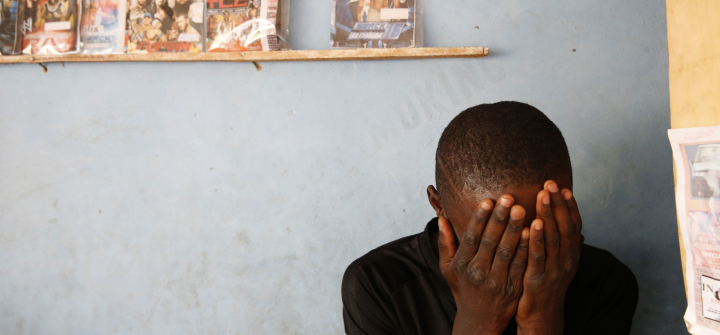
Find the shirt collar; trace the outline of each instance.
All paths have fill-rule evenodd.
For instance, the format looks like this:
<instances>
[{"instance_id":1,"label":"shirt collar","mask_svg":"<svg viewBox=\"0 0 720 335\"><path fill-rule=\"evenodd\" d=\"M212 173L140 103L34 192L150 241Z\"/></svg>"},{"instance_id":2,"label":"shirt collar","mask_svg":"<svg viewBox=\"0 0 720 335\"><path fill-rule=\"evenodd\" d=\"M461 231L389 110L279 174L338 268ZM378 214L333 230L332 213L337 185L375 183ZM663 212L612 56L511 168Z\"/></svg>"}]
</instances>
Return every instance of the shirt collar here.
<instances>
[{"instance_id":1,"label":"shirt collar","mask_svg":"<svg viewBox=\"0 0 720 335\"><path fill-rule=\"evenodd\" d=\"M438 231L438 218L434 218L428 222L424 231L424 232L419 235L419 243L422 254L427 266L431 269L433 276L438 287L440 287L439 292L443 297L450 300L454 305L454 298L451 290L447 282L440 271L439 264L439 258L434 252L431 243L437 243L437 241L431 241L431 232Z\"/></svg>"}]
</instances>

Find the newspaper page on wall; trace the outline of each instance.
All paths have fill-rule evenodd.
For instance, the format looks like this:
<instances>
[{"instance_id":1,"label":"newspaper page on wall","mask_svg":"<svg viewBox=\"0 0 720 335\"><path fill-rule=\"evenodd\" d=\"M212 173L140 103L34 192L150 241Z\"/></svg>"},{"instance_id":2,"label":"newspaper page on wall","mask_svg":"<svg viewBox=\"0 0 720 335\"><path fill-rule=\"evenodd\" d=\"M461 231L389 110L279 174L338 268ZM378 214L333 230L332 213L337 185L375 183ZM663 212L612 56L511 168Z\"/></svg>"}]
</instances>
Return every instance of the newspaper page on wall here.
<instances>
[{"instance_id":1,"label":"newspaper page on wall","mask_svg":"<svg viewBox=\"0 0 720 335\"><path fill-rule=\"evenodd\" d=\"M684 318L689 331L693 334L720 334L720 126L668 130L677 171L676 200L678 217L686 259L685 276L688 300L688 306Z\"/></svg>"}]
</instances>

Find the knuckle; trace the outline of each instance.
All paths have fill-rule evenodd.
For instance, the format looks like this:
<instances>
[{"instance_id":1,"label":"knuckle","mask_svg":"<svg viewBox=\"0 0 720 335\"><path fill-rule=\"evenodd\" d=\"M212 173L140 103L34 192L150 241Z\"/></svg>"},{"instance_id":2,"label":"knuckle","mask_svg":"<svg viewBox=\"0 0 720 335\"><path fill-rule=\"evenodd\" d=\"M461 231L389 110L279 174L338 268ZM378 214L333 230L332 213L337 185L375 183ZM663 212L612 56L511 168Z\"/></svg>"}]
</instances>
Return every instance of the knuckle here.
<instances>
[{"instance_id":1,"label":"knuckle","mask_svg":"<svg viewBox=\"0 0 720 335\"><path fill-rule=\"evenodd\" d=\"M525 259L516 259L510 264L511 268L518 270L523 269L526 267L526 263Z\"/></svg>"},{"instance_id":2,"label":"knuckle","mask_svg":"<svg viewBox=\"0 0 720 335\"><path fill-rule=\"evenodd\" d=\"M522 224L523 223L519 221L515 224L509 224L506 229L507 229L509 233L515 234L519 234L521 231L523 227Z\"/></svg>"},{"instance_id":3,"label":"knuckle","mask_svg":"<svg viewBox=\"0 0 720 335\"><path fill-rule=\"evenodd\" d=\"M499 246L496 252L496 256L499 261L505 262L509 262L512 258L514 253L508 248L507 247Z\"/></svg>"},{"instance_id":4,"label":"knuckle","mask_svg":"<svg viewBox=\"0 0 720 335\"><path fill-rule=\"evenodd\" d=\"M507 220L507 216L506 214L499 211L495 211L492 215L492 219L497 223L502 223Z\"/></svg>"},{"instance_id":5,"label":"knuckle","mask_svg":"<svg viewBox=\"0 0 720 335\"><path fill-rule=\"evenodd\" d=\"M485 282L487 278L484 272L479 268L475 266L471 266L467 268L467 274L470 279L473 283L477 285Z\"/></svg>"},{"instance_id":6,"label":"knuckle","mask_svg":"<svg viewBox=\"0 0 720 335\"><path fill-rule=\"evenodd\" d=\"M488 289L492 291L497 291L500 287L500 286L496 280L493 279L489 279L485 281L485 284Z\"/></svg>"},{"instance_id":7,"label":"knuckle","mask_svg":"<svg viewBox=\"0 0 720 335\"><path fill-rule=\"evenodd\" d=\"M463 243L471 245L474 245L478 243L478 238L476 235L469 231L467 231L463 234L462 241Z\"/></svg>"},{"instance_id":8,"label":"knuckle","mask_svg":"<svg viewBox=\"0 0 720 335\"><path fill-rule=\"evenodd\" d=\"M508 281L505 286L505 290L507 294L508 295L513 297L519 295L520 291L520 290L517 284L513 281Z\"/></svg>"},{"instance_id":9,"label":"knuckle","mask_svg":"<svg viewBox=\"0 0 720 335\"><path fill-rule=\"evenodd\" d=\"M492 250L496 247L498 242L498 238L493 236L485 235L481 238L480 244L484 249L488 250Z\"/></svg>"},{"instance_id":10,"label":"knuckle","mask_svg":"<svg viewBox=\"0 0 720 335\"><path fill-rule=\"evenodd\" d=\"M457 273L461 273L466 269L467 263L463 260L457 259L453 264L452 266L453 270Z\"/></svg>"},{"instance_id":11,"label":"knuckle","mask_svg":"<svg viewBox=\"0 0 720 335\"><path fill-rule=\"evenodd\" d=\"M482 209L483 210L477 211L473 214L476 221L484 223L487 219L487 217L488 215L486 210Z\"/></svg>"},{"instance_id":12,"label":"knuckle","mask_svg":"<svg viewBox=\"0 0 720 335\"><path fill-rule=\"evenodd\" d=\"M542 253L538 253L540 254L535 254L531 256L531 259L536 263L544 263L545 261L545 255Z\"/></svg>"},{"instance_id":13,"label":"knuckle","mask_svg":"<svg viewBox=\"0 0 720 335\"><path fill-rule=\"evenodd\" d=\"M551 208L549 207L547 207L543 212L544 217L552 219L553 217L553 212Z\"/></svg>"}]
</instances>

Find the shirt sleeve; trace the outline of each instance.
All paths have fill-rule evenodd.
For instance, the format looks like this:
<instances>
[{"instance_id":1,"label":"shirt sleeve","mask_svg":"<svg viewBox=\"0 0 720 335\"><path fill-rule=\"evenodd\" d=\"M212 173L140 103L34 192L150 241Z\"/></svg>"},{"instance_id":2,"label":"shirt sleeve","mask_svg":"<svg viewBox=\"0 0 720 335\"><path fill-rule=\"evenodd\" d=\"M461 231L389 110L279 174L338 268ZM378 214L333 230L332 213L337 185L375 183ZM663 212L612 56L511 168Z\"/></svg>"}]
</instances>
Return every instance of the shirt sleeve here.
<instances>
[{"instance_id":1,"label":"shirt sleeve","mask_svg":"<svg viewBox=\"0 0 720 335\"><path fill-rule=\"evenodd\" d=\"M394 335L399 334L389 313L391 313L391 304L383 300L382 294L378 294L379 288L373 286L371 282L358 264L352 263L346 271L343 280L342 286L343 318L346 334L351 335Z\"/></svg>"},{"instance_id":2,"label":"shirt sleeve","mask_svg":"<svg viewBox=\"0 0 720 335\"><path fill-rule=\"evenodd\" d=\"M631 270L623 264L618 264L609 271L604 281L602 286L598 291L593 315L587 325L585 334L596 335L615 334L619 335L630 334L631 325L638 300L638 286L637 281Z\"/></svg>"}]
</instances>

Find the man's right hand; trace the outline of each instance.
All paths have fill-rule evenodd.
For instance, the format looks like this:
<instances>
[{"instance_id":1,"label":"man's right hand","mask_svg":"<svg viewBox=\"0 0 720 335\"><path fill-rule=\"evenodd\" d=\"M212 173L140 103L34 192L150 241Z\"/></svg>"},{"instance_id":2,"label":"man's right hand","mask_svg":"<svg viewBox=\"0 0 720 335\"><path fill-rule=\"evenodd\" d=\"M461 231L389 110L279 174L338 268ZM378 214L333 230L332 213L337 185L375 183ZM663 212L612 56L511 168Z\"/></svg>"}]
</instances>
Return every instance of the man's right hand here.
<instances>
[{"instance_id":1,"label":"man's right hand","mask_svg":"<svg viewBox=\"0 0 720 335\"><path fill-rule=\"evenodd\" d=\"M490 199L483 200L477 208L460 240L460 246L456 245L452 227L445 217L439 216L438 223L440 235L438 240L440 268L452 291L457 307L457 311L453 328L453 334L501 334L515 315L523 286L522 282L527 263L529 236L529 228L523 228L525 210L520 206L513 206L514 198L509 195L502 195L495 207Z\"/></svg>"}]
</instances>

